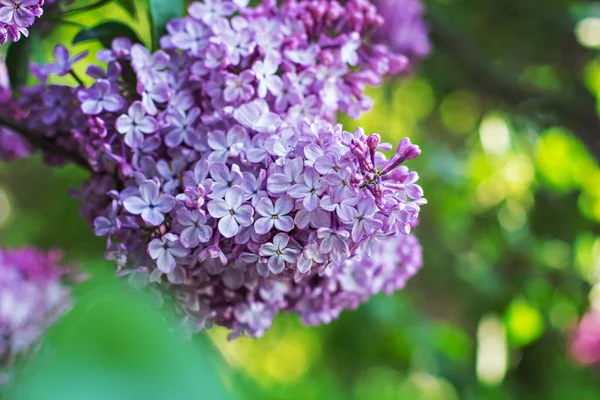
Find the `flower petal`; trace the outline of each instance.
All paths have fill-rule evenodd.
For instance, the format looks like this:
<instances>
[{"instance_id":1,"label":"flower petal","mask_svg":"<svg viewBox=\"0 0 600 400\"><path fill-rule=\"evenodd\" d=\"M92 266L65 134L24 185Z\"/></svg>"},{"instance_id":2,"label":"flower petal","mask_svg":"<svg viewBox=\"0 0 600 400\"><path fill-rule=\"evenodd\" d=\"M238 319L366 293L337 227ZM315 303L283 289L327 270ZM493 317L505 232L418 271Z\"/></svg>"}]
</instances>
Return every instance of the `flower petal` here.
<instances>
[{"instance_id":1,"label":"flower petal","mask_svg":"<svg viewBox=\"0 0 600 400\"><path fill-rule=\"evenodd\" d=\"M231 238L237 234L239 230L239 226L235 219L232 215L227 215L220 219L218 225L219 230L222 235L227 238Z\"/></svg>"},{"instance_id":2,"label":"flower petal","mask_svg":"<svg viewBox=\"0 0 600 400\"><path fill-rule=\"evenodd\" d=\"M266 217L264 218L260 218L255 221L254 225L254 229L257 234L261 235L265 234L271 230L274 224L274 220L270 217Z\"/></svg>"}]
</instances>

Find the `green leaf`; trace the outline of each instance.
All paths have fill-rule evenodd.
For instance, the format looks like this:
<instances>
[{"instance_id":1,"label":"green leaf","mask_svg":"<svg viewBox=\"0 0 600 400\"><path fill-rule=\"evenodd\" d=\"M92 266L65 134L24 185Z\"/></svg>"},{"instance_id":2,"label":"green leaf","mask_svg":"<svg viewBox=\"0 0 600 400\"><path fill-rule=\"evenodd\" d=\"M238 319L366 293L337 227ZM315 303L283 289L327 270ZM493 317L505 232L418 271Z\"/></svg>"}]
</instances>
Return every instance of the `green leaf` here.
<instances>
[{"instance_id":1,"label":"green leaf","mask_svg":"<svg viewBox=\"0 0 600 400\"><path fill-rule=\"evenodd\" d=\"M41 50L42 46L38 31L33 31L32 29L28 38L23 38L17 42L12 43L10 44L6 53L6 65L8 70L11 87L14 91L15 90L22 86L26 85L29 75L29 65L30 61L33 61L33 56L37 62L42 54Z\"/></svg>"},{"instance_id":2,"label":"green leaf","mask_svg":"<svg viewBox=\"0 0 600 400\"><path fill-rule=\"evenodd\" d=\"M136 12L135 0L116 0L119 5L133 17L135 18L137 13Z\"/></svg>"},{"instance_id":3,"label":"green leaf","mask_svg":"<svg viewBox=\"0 0 600 400\"><path fill-rule=\"evenodd\" d=\"M135 32L128 26L116 21L110 21L99 24L92 28L80 31L74 38L72 43L75 44L90 40L99 40L106 48L110 48L114 38L119 37L126 37L132 40L132 42L141 42L141 41Z\"/></svg>"},{"instance_id":4,"label":"green leaf","mask_svg":"<svg viewBox=\"0 0 600 400\"><path fill-rule=\"evenodd\" d=\"M184 0L148 0L149 6L149 14L151 25L152 45L154 50L158 48L158 42L161 36L163 36L166 31L165 25L169 20L182 17L184 13Z\"/></svg>"}]
</instances>

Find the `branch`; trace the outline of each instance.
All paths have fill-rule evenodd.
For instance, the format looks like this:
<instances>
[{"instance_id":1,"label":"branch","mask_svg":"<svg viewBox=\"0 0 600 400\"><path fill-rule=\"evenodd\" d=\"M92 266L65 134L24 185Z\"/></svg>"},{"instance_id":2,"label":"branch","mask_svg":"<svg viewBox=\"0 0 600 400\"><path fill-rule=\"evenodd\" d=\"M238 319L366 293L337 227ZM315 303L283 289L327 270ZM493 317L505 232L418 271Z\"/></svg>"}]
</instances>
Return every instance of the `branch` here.
<instances>
[{"instance_id":1,"label":"branch","mask_svg":"<svg viewBox=\"0 0 600 400\"><path fill-rule=\"evenodd\" d=\"M428 12L434 38L438 49L443 48L448 55L454 58L464 71L471 81L476 83L482 91L491 93L502 101L516 106L527 104L554 114L559 117L562 124L568 128L585 144L596 159L600 162L600 119L596 111L596 98L582 85L576 85L575 95L568 97L562 94L558 96L542 91L536 88L520 84L518 78L505 71L500 72L495 68L478 45L476 41L453 26L448 17L441 9L431 5Z\"/></svg>"},{"instance_id":2,"label":"branch","mask_svg":"<svg viewBox=\"0 0 600 400\"><path fill-rule=\"evenodd\" d=\"M77 165L91 172L92 170L88 162L80 155L65 148L49 138L42 135L42 134L32 131L19 122L7 116L0 115L0 126L11 130L28 140L34 147L55 155L62 157L71 161Z\"/></svg>"}]
</instances>

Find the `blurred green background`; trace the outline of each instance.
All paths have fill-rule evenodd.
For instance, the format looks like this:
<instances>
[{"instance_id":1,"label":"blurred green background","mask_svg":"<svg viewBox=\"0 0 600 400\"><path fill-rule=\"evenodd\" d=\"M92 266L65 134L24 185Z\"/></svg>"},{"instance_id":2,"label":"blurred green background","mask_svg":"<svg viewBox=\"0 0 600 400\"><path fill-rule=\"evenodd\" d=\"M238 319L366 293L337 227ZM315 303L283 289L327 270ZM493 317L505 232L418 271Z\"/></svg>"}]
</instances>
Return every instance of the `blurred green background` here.
<instances>
[{"instance_id":1,"label":"blurred green background","mask_svg":"<svg viewBox=\"0 0 600 400\"><path fill-rule=\"evenodd\" d=\"M242 338L230 343L219 327L188 342L172 330L158 311L141 305L147 301L112 280L112 266L102 261L104 243L78 218L77 203L69 197L68 189L79 186L86 174L74 168L53 169L43 166L38 157L0 166L0 244L12 246L27 244L64 249L68 260L78 262L93 278L76 291L80 303L48 335L49 350L23 367L22 383L10 398L162 398L339 399L376 400L600 399L600 382L595 371L575 365L569 357L567 339L579 317L600 294L600 286L593 290L600 276L600 124L597 111L600 92L600 3L559 0L443 0L427 2L435 52L409 75L371 91L376 107L358 122L341 117L347 131L359 125L394 142L407 135L424 150L422 156L408 165L419 172L429 204L422 209L421 226L415 231L424 246L424 269L403 291L391 297L377 296L355 312L347 312L328 326L307 329L293 316L278 316L273 328L260 340ZM42 46L47 55L55 43L69 41L80 29L77 25L93 26L106 18L127 20L127 13L112 3L98 10L68 18L74 23L54 31ZM134 28L144 40L149 40L148 25L141 11ZM100 49L100 43L88 42L72 46L75 51ZM68 381L82 382L83 388L67 386Z\"/></svg>"}]
</instances>

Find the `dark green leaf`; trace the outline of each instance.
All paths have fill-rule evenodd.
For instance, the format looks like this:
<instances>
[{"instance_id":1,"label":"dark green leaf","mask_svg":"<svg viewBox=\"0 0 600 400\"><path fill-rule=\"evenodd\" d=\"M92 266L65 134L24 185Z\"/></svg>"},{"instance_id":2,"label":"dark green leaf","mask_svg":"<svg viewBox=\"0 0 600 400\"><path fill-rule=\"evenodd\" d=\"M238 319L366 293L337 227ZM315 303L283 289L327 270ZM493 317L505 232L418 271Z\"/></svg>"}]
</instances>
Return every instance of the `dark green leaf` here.
<instances>
[{"instance_id":1,"label":"dark green leaf","mask_svg":"<svg viewBox=\"0 0 600 400\"><path fill-rule=\"evenodd\" d=\"M118 4L128 12L132 17L136 17L136 13L135 0L117 0Z\"/></svg>"},{"instance_id":2,"label":"dark green leaf","mask_svg":"<svg viewBox=\"0 0 600 400\"><path fill-rule=\"evenodd\" d=\"M6 65L8 70L11 87L14 90L26 84L29 76L29 62L34 60L31 58L38 55L38 59L41 53L41 41L37 31L31 31L28 38L23 38L19 41L10 44L6 54Z\"/></svg>"},{"instance_id":3,"label":"dark green leaf","mask_svg":"<svg viewBox=\"0 0 600 400\"><path fill-rule=\"evenodd\" d=\"M117 37L126 37L132 40L132 42L141 42L136 33L128 26L116 21L110 21L95 26L95 27L89 29L85 29L79 32L74 38L72 43L74 44L89 40L99 40L106 48L110 48L113 39Z\"/></svg>"},{"instance_id":4,"label":"dark green leaf","mask_svg":"<svg viewBox=\"0 0 600 400\"><path fill-rule=\"evenodd\" d=\"M161 36L163 36L166 31L165 27L167 22L172 19L182 17L184 12L184 0L148 0L149 6L149 13L151 25L152 45L154 50L158 48L158 42Z\"/></svg>"}]
</instances>

